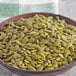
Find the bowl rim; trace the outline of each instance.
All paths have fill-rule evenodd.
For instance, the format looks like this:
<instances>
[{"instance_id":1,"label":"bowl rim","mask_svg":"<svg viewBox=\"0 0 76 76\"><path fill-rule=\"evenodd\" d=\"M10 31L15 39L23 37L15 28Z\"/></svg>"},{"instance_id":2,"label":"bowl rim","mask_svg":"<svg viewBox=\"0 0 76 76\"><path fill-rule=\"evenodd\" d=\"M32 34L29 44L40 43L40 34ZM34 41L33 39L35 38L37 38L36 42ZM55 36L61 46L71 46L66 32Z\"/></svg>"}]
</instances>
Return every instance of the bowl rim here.
<instances>
[{"instance_id":1,"label":"bowl rim","mask_svg":"<svg viewBox=\"0 0 76 76\"><path fill-rule=\"evenodd\" d=\"M23 71L29 73L33 73L34 74L39 73L37 74L45 73L54 72L67 69L68 67L72 67L72 66L76 65L76 60L69 64L56 69L50 70L45 70L39 71L25 70L18 68L12 66L8 64L2 60L0 58L0 64L8 68L17 69L15 70ZM17 20L23 17L24 15L28 15L33 14L33 15L38 14L42 14L48 16L56 16L54 17L59 16L61 18L62 16L62 19L68 19L68 20L73 22L74 23L75 23L74 25L76 26L76 22L76 21L73 20L67 17L57 14L50 13L44 12L35 12L31 13L27 13L15 16L4 21L0 23L0 29L5 26L5 24L13 20L13 22L15 18ZM67 22L67 20L65 21ZM30 15L30 17L31 17L31 16Z\"/></svg>"}]
</instances>

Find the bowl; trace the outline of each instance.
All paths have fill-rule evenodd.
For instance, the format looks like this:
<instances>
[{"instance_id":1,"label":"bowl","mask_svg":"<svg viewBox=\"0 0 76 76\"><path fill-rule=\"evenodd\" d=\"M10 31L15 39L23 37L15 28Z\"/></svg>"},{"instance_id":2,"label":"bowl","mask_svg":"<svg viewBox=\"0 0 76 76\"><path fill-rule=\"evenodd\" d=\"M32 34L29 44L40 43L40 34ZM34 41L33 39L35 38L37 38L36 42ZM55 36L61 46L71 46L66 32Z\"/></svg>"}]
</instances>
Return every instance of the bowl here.
<instances>
[{"instance_id":1,"label":"bowl","mask_svg":"<svg viewBox=\"0 0 76 76\"><path fill-rule=\"evenodd\" d=\"M63 73L69 70L71 69L69 68L72 68L75 64L76 66L76 61L73 62L68 65L52 70L49 70L37 71L23 70L12 66L7 64L0 59L0 64L7 68L8 69L12 72L20 76L55 76ZM56 14L48 13L40 12L36 12L34 13L29 13L16 16L6 20L4 22L0 23L0 29L3 27L7 26L7 23L11 21L15 22L19 20L21 18L28 18L34 16L36 14L40 14L46 16L53 16L55 18L57 16L59 16L61 20L64 20L69 24L76 26L76 21L73 20L63 16Z\"/></svg>"}]
</instances>

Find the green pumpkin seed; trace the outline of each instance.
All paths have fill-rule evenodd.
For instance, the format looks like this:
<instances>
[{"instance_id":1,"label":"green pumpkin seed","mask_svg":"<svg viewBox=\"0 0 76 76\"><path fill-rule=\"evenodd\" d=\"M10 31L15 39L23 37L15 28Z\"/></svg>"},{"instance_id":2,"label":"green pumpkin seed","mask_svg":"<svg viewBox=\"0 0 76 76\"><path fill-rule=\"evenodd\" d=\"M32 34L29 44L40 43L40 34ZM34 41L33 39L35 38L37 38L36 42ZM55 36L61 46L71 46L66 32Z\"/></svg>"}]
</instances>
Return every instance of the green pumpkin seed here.
<instances>
[{"instance_id":1,"label":"green pumpkin seed","mask_svg":"<svg viewBox=\"0 0 76 76\"><path fill-rule=\"evenodd\" d=\"M16 22L9 22L7 27L2 27L4 28L0 29L0 59L1 59L8 64L14 67L27 70L39 71L46 70L51 70L62 67L63 66L67 65L71 63L75 60L76 60L76 27L69 24L64 20L60 20L60 18L58 16L55 18L51 16L47 17L43 16L45 15L40 15L36 14L35 16L28 18L22 18Z\"/></svg>"}]
</instances>

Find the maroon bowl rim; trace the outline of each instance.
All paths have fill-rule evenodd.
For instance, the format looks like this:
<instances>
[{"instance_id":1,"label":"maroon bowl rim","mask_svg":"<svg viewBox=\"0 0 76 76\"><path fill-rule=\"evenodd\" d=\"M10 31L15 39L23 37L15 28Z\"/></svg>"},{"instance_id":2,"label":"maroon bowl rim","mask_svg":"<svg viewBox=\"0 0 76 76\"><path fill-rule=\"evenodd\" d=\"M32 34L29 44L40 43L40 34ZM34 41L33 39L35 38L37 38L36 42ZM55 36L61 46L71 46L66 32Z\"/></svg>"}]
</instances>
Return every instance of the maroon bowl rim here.
<instances>
[{"instance_id":1,"label":"maroon bowl rim","mask_svg":"<svg viewBox=\"0 0 76 76\"><path fill-rule=\"evenodd\" d=\"M6 25L4 24L6 24L11 21L15 21L15 18L17 20L21 18L26 15L29 15L31 18L31 14L33 14L33 16L36 14L42 14L46 16L54 16L54 17L58 16L62 19L66 19L65 20L68 24L68 21L70 21L74 23L75 24L69 23L71 24L75 26L76 26L76 21L73 20L67 17L57 14L50 13L42 12L35 12L31 13L28 13L15 16L4 21L0 23L0 29ZM8 68L10 68L21 71L26 72L31 74L35 74L38 73L38 74L47 73L54 72L67 69L69 67L74 67L72 66L76 65L76 60L69 64L56 69L50 70L45 70L39 71L25 70L18 68L12 66L6 63L0 59L0 64ZM28 18L27 16L26 18Z\"/></svg>"}]
</instances>

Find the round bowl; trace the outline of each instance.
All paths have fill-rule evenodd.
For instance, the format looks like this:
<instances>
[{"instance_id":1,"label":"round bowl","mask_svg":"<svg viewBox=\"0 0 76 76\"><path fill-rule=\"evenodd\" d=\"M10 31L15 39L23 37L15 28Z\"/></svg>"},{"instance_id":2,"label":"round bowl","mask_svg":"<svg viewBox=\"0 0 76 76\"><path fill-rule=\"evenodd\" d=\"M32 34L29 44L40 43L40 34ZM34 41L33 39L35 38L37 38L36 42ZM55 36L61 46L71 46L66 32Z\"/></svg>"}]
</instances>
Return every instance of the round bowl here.
<instances>
[{"instance_id":1,"label":"round bowl","mask_svg":"<svg viewBox=\"0 0 76 76\"><path fill-rule=\"evenodd\" d=\"M76 64L76 61L73 62L68 65L52 70L49 70L37 71L24 70L17 68L16 68L12 66L7 64L1 60L0 61L1 66L2 65L8 69L12 72L20 76L55 76L63 73L67 71L71 68ZM59 18L63 20L64 20L69 24L76 26L76 21L73 20L63 16L55 14L49 13L40 12L36 12L34 13L29 13L16 16L12 18L8 19L1 23L0 24L0 29L3 27L7 26L7 23L11 21L15 22L19 20L21 18L28 18L34 16L36 14L40 14L46 16L53 16L55 18L57 16L61 17Z\"/></svg>"}]
</instances>

